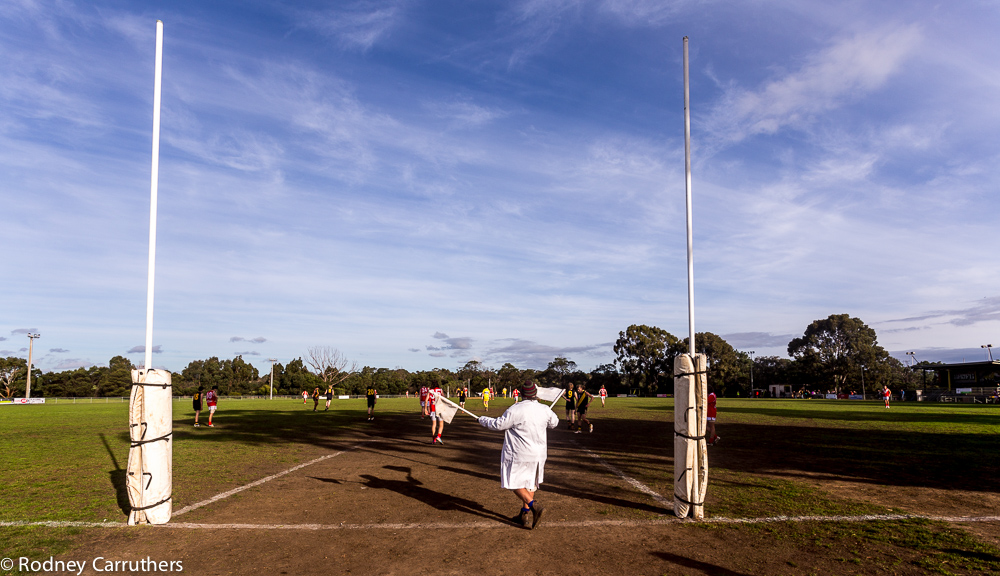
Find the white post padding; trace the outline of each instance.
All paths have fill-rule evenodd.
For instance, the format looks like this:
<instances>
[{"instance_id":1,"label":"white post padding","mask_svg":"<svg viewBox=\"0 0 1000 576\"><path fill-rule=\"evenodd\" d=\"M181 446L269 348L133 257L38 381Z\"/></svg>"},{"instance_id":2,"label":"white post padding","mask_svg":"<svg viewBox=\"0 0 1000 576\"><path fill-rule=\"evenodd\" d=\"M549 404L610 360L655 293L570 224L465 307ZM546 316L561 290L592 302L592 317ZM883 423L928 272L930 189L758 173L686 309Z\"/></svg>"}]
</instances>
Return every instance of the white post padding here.
<instances>
[{"instance_id":1,"label":"white post padding","mask_svg":"<svg viewBox=\"0 0 1000 576\"><path fill-rule=\"evenodd\" d=\"M708 464L707 460L706 419L707 385L706 360L705 354L681 354L676 357L674 367L675 408L674 413L674 513L678 518L704 518L704 502L707 486Z\"/></svg>"},{"instance_id":2,"label":"white post padding","mask_svg":"<svg viewBox=\"0 0 1000 576\"><path fill-rule=\"evenodd\" d=\"M165 524L170 520L172 512L172 398L171 375L167 370L132 370L132 387L129 414L130 447L126 480L127 489L132 510L129 515L128 525L145 524Z\"/></svg>"}]
</instances>

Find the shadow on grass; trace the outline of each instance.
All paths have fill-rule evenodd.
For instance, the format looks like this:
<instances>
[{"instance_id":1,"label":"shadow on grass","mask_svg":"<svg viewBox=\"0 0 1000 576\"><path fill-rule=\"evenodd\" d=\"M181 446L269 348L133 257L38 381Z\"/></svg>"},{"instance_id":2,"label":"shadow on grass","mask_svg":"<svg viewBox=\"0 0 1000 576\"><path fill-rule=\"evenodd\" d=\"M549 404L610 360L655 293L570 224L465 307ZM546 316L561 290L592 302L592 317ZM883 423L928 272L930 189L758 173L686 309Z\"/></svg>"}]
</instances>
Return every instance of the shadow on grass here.
<instances>
[{"instance_id":1,"label":"shadow on grass","mask_svg":"<svg viewBox=\"0 0 1000 576\"><path fill-rule=\"evenodd\" d=\"M950 548L948 549L943 549L942 552L958 556L969 559L985 562L1000 564L1000 555L990 553Z\"/></svg>"},{"instance_id":2,"label":"shadow on grass","mask_svg":"<svg viewBox=\"0 0 1000 576\"><path fill-rule=\"evenodd\" d=\"M127 471L121 467L105 435L106 434L99 433L101 440L111 459L115 469L109 471L109 479L116 493L116 501L117 505L124 515L128 516L131 511L131 505L127 490L126 479L127 475Z\"/></svg>"},{"instance_id":3,"label":"shadow on grass","mask_svg":"<svg viewBox=\"0 0 1000 576\"><path fill-rule=\"evenodd\" d=\"M370 474L363 474L359 476L365 481L364 485L369 489L389 490L404 496L410 497L438 510L445 511L461 511L473 515L492 520L496 520L513 525L510 519L496 512L487 509L477 502L436 491L425 487L421 481L412 475L412 469L408 467L384 466L387 470L406 473L406 480L398 480L383 478Z\"/></svg>"},{"instance_id":4,"label":"shadow on grass","mask_svg":"<svg viewBox=\"0 0 1000 576\"><path fill-rule=\"evenodd\" d=\"M650 554L668 562L687 568L698 570L703 573L715 576L751 576L748 573L738 572L721 567L717 565L696 560L668 552L650 552Z\"/></svg>"}]
</instances>

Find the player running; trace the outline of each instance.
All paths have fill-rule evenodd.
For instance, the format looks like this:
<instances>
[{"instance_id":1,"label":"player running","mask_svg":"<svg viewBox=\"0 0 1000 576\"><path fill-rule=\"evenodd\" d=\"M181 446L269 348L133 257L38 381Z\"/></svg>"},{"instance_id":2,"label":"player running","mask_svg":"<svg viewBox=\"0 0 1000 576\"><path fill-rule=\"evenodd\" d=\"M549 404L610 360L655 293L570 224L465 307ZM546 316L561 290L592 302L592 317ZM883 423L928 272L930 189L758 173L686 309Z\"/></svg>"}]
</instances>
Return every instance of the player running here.
<instances>
[{"instance_id":1,"label":"player running","mask_svg":"<svg viewBox=\"0 0 1000 576\"><path fill-rule=\"evenodd\" d=\"M520 391L516 388L512 391L512 395L515 404L519 401L520 393Z\"/></svg>"},{"instance_id":2,"label":"player running","mask_svg":"<svg viewBox=\"0 0 1000 576\"><path fill-rule=\"evenodd\" d=\"M464 408L468 392L468 388L460 387L458 391L459 393L459 406Z\"/></svg>"},{"instance_id":3,"label":"player running","mask_svg":"<svg viewBox=\"0 0 1000 576\"><path fill-rule=\"evenodd\" d=\"M608 395L607 391L604 385L602 385L599 391L599 395L601 400L602 406L602 408L605 407L605 402Z\"/></svg>"},{"instance_id":4,"label":"player running","mask_svg":"<svg viewBox=\"0 0 1000 576\"><path fill-rule=\"evenodd\" d=\"M485 388L482 392L482 396L484 404L485 411L488 411L489 407L489 401L491 397L489 388Z\"/></svg>"},{"instance_id":5,"label":"player running","mask_svg":"<svg viewBox=\"0 0 1000 576\"><path fill-rule=\"evenodd\" d=\"M373 413L377 399L377 389L373 387L368 387L366 393L367 403L368 421L373 421L374 419Z\"/></svg>"},{"instance_id":6,"label":"player running","mask_svg":"<svg viewBox=\"0 0 1000 576\"><path fill-rule=\"evenodd\" d=\"M321 396L319 387L315 387L312 396L314 403L314 407L313 412L317 411L319 402Z\"/></svg>"},{"instance_id":7,"label":"player running","mask_svg":"<svg viewBox=\"0 0 1000 576\"><path fill-rule=\"evenodd\" d=\"M591 400L594 396L585 390L583 384L578 384L575 395L576 433L580 433L584 430L593 433L593 426L587 418L587 414Z\"/></svg>"},{"instance_id":8,"label":"player running","mask_svg":"<svg viewBox=\"0 0 1000 576\"><path fill-rule=\"evenodd\" d=\"M439 397L443 395L443 391L438 384L434 388L429 391L428 401L429 407L429 413L431 420L432 440L432 444L438 443L443 444L441 437L445 423L442 415L437 412L437 404L439 401Z\"/></svg>"},{"instance_id":9,"label":"player running","mask_svg":"<svg viewBox=\"0 0 1000 576\"><path fill-rule=\"evenodd\" d=\"M217 407L218 397L217 386L213 386L211 390L205 394L205 399L210 413L208 423L208 427L214 427L213 421L213 417Z\"/></svg>"},{"instance_id":10,"label":"player running","mask_svg":"<svg viewBox=\"0 0 1000 576\"><path fill-rule=\"evenodd\" d=\"M324 411L328 411L330 407L332 399L334 394L332 386L329 386L326 392L326 396L325 409Z\"/></svg>"}]
</instances>

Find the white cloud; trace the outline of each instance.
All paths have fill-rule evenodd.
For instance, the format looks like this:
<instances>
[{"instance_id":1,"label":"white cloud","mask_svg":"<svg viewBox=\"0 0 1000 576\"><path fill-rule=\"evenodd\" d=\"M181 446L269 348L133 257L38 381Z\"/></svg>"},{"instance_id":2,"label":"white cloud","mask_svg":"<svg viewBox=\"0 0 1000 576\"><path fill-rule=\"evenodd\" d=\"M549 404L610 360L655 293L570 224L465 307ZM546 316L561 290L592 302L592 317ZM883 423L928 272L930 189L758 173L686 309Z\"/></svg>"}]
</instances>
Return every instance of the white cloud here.
<instances>
[{"instance_id":1,"label":"white cloud","mask_svg":"<svg viewBox=\"0 0 1000 576\"><path fill-rule=\"evenodd\" d=\"M51 371L58 371L75 370L79 368L89 368L95 364L85 359L74 358L70 359L63 359L52 366Z\"/></svg>"},{"instance_id":2,"label":"white cloud","mask_svg":"<svg viewBox=\"0 0 1000 576\"><path fill-rule=\"evenodd\" d=\"M319 12L302 13L299 18L299 25L304 28L316 30L324 34L338 39L341 47L350 50L368 51L380 40L387 36L397 24L402 12L402 3L397 1L380 2L362 1L338 8Z\"/></svg>"},{"instance_id":3,"label":"white cloud","mask_svg":"<svg viewBox=\"0 0 1000 576\"><path fill-rule=\"evenodd\" d=\"M908 25L855 34L834 43L826 49L812 55L796 70L774 79L755 89L745 89L734 85L727 88L723 99L712 108L704 123L706 131L721 145L738 142L748 137L760 134L772 134L786 127L802 129L813 123L816 116L858 100L883 86L891 76L897 73L909 57L913 55L923 39L920 26Z\"/></svg>"}]
</instances>

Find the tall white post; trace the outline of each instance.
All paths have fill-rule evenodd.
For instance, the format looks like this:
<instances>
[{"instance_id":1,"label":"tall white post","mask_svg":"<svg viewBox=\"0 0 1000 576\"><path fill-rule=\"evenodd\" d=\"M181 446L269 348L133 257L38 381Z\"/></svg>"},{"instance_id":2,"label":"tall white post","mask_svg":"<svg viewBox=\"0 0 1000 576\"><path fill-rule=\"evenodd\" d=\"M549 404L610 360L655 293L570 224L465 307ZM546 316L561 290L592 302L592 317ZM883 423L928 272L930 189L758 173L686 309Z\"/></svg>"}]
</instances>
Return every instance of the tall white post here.
<instances>
[{"instance_id":1,"label":"tall white post","mask_svg":"<svg viewBox=\"0 0 1000 576\"><path fill-rule=\"evenodd\" d=\"M269 358L268 361L271 362L270 386L270 393L269 400L273 400L273 389L274 363L278 360L273 358Z\"/></svg>"},{"instance_id":2,"label":"tall white post","mask_svg":"<svg viewBox=\"0 0 1000 576\"><path fill-rule=\"evenodd\" d=\"M30 398L31 378L33 345L33 340L40 337L40 334L36 334L28 333L29 341L29 354L27 364L27 378L25 396L26 400Z\"/></svg>"},{"instance_id":3,"label":"tall white post","mask_svg":"<svg viewBox=\"0 0 1000 576\"><path fill-rule=\"evenodd\" d=\"M694 307L693 243L691 168L689 68L688 37L684 36L683 44L684 130L687 243L689 336L689 354L676 356L674 367L674 462L675 466L674 481L675 498L674 513L679 517L703 518L705 492L707 485L707 444L705 439L706 427L706 355L696 353Z\"/></svg>"},{"instance_id":4,"label":"tall white post","mask_svg":"<svg viewBox=\"0 0 1000 576\"><path fill-rule=\"evenodd\" d=\"M152 369L153 340L152 336L153 320L156 234L159 152L161 87L163 25L162 21L157 20L156 27L156 39L154 85L153 135L152 140L151 193L150 211L147 301L144 369Z\"/></svg>"},{"instance_id":5,"label":"tall white post","mask_svg":"<svg viewBox=\"0 0 1000 576\"><path fill-rule=\"evenodd\" d=\"M685 157L686 209L687 231L687 259L688 293L689 347L689 352L693 358L696 351L695 340L694 305L693 231L692 222L692 188L691 165L690 122L689 73L688 44L688 37L685 36L683 40L684 110L684 135Z\"/></svg>"}]
</instances>

